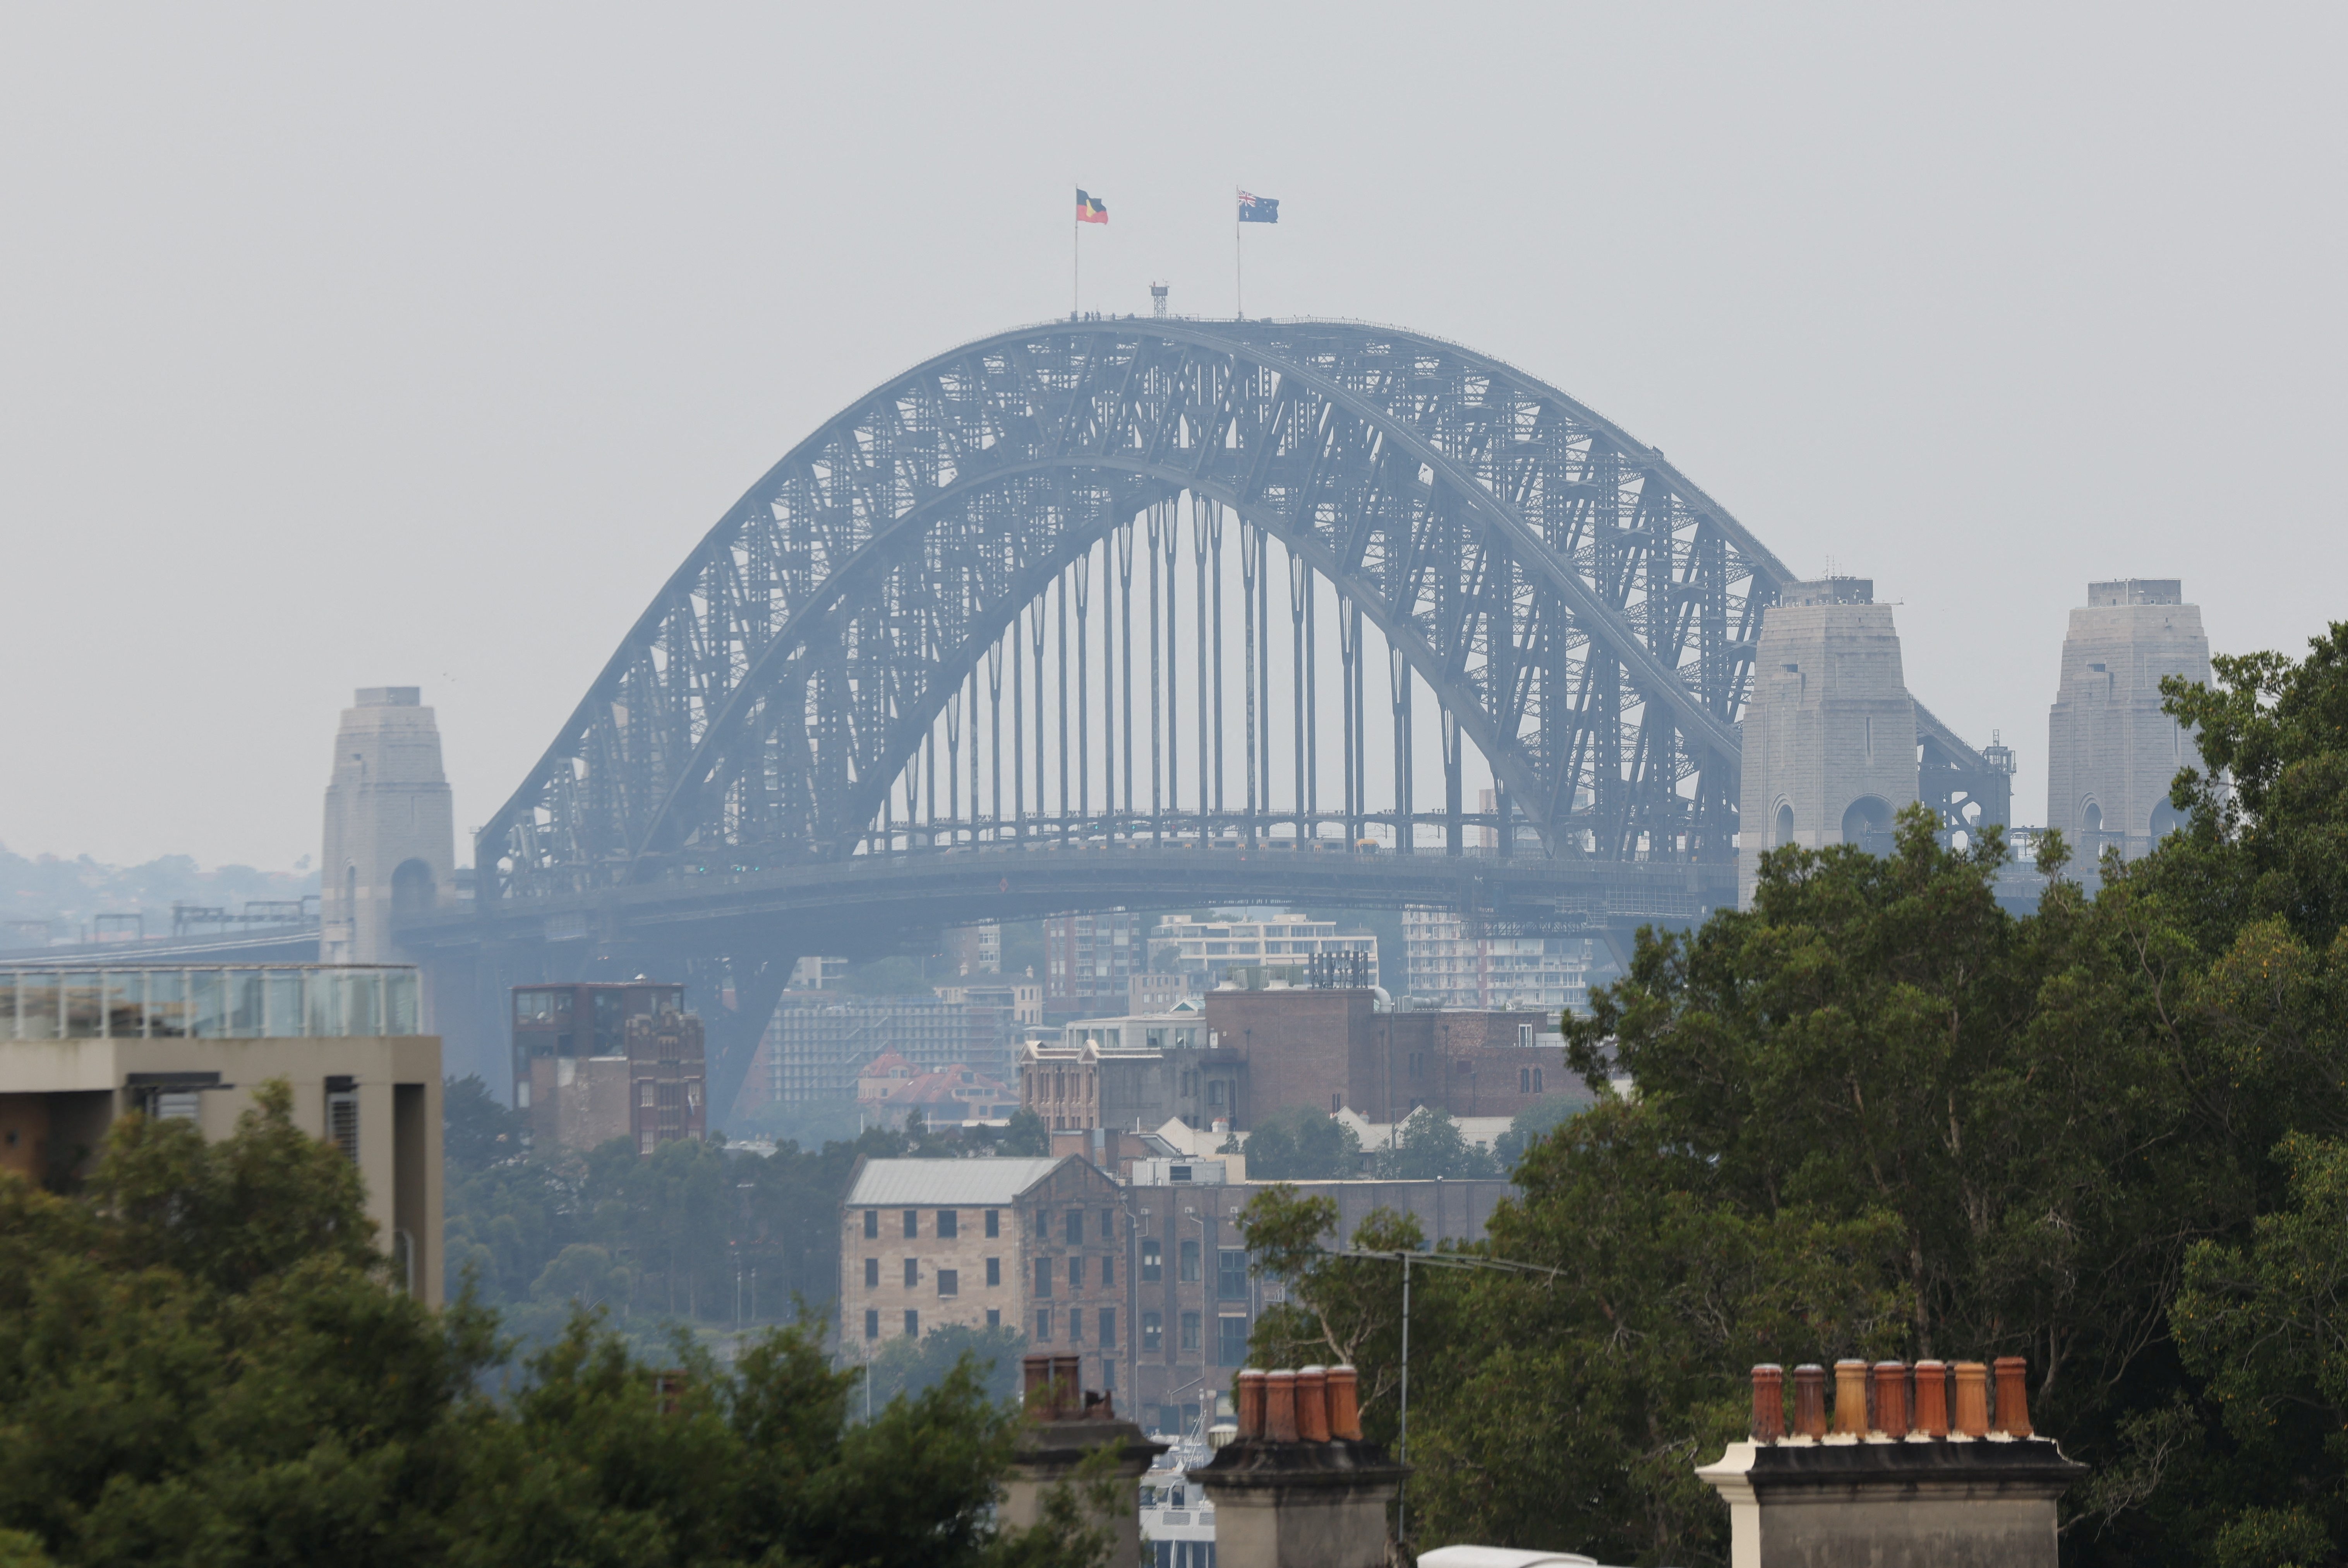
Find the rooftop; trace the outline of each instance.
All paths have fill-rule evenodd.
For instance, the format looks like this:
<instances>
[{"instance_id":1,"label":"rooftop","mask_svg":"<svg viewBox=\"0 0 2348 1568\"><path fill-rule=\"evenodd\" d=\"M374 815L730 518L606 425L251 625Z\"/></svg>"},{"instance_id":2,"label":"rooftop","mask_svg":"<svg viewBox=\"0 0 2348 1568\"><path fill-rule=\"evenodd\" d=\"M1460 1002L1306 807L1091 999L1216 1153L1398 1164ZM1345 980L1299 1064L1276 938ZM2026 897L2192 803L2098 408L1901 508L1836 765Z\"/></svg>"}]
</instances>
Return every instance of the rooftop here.
<instances>
[{"instance_id":1,"label":"rooftop","mask_svg":"<svg viewBox=\"0 0 2348 1568\"><path fill-rule=\"evenodd\" d=\"M1061 1163L1061 1157L868 1160L860 1168L845 1203L850 1207L925 1206L1007 1206Z\"/></svg>"}]
</instances>

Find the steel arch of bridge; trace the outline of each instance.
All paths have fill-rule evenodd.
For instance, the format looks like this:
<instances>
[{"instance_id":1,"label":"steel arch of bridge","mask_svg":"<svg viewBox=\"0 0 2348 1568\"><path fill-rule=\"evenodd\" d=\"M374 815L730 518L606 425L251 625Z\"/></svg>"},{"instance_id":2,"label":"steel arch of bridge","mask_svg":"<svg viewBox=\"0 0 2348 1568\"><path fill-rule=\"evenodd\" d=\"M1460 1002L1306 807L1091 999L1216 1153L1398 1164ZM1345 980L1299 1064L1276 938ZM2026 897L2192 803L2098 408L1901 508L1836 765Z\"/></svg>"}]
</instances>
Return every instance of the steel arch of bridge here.
<instances>
[{"instance_id":1,"label":"steel arch of bridge","mask_svg":"<svg viewBox=\"0 0 2348 1568\"><path fill-rule=\"evenodd\" d=\"M1147 511L1187 493L1279 539L1372 622L1433 691L1553 858L1732 863L1737 732L1760 612L1791 575L1742 525L1648 447L1560 392L1500 362L1423 335L1357 323L1119 320L1053 323L973 342L896 377L825 424L751 487L659 591L525 783L479 835L485 896L561 900L708 869L819 863L869 849L884 796L954 691L1067 564Z\"/></svg>"}]
</instances>

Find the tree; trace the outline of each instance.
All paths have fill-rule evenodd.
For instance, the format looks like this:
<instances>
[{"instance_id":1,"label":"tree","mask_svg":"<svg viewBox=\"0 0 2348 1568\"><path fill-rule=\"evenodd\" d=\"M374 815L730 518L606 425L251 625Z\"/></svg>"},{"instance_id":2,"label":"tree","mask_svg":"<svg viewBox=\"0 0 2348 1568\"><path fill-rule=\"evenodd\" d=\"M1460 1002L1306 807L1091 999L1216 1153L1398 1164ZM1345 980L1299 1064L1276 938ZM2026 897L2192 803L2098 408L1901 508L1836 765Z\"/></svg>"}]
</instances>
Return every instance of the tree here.
<instances>
[{"instance_id":1,"label":"tree","mask_svg":"<svg viewBox=\"0 0 2348 1568\"><path fill-rule=\"evenodd\" d=\"M992 1399L1016 1402L1022 1396L1021 1361L1027 1343L1022 1333L1006 1327L985 1328L950 1324L915 1336L899 1336L886 1341L869 1365L872 1396L880 1401L935 1388L966 1360Z\"/></svg>"},{"instance_id":2,"label":"tree","mask_svg":"<svg viewBox=\"0 0 2348 1568\"><path fill-rule=\"evenodd\" d=\"M1441 1108L1423 1105L1405 1118L1396 1147L1378 1152L1375 1161L1377 1174L1385 1178L1427 1180L1498 1175L1500 1170L1490 1151L1467 1141L1456 1120Z\"/></svg>"},{"instance_id":3,"label":"tree","mask_svg":"<svg viewBox=\"0 0 2348 1568\"><path fill-rule=\"evenodd\" d=\"M1578 1114L1594 1102L1591 1095L1562 1092L1541 1095L1513 1118L1509 1130L1496 1140L1493 1152L1498 1169L1510 1172L1531 1146L1573 1115Z\"/></svg>"},{"instance_id":4,"label":"tree","mask_svg":"<svg viewBox=\"0 0 2348 1568\"><path fill-rule=\"evenodd\" d=\"M499 1102L477 1073L459 1079L451 1077L444 1082L444 1157L449 1165L462 1172L479 1172L502 1161L517 1158L523 1153L525 1117Z\"/></svg>"},{"instance_id":5,"label":"tree","mask_svg":"<svg viewBox=\"0 0 2348 1568\"><path fill-rule=\"evenodd\" d=\"M1262 1181L1349 1179L1359 1173L1360 1144L1358 1135L1346 1124L1309 1106L1296 1106L1264 1118L1250 1133L1243 1146L1250 1179Z\"/></svg>"},{"instance_id":6,"label":"tree","mask_svg":"<svg viewBox=\"0 0 2348 1568\"><path fill-rule=\"evenodd\" d=\"M1050 1136L1048 1128L1039 1114L1024 1106L1011 1113L998 1145L1000 1153L1007 1156L1042 1157L1050 1153Z\"/></svg>"},{"instance_id":7,"label":"tree","mask_svg":"<svg viewBox=\"0 0 2348 1568\"><path fill-rule=\"evenodd\" d=\"M807 1317L760 1338L728 1369L682 1335L649 1363L592 1313L580 1312L493 1397L489 1383L508 1358L493 1316L469 1295L435 1312L390 1286L347 1158L292 1125L284 1084L263 1085L232 1137L208 1144L185 1122L118 1121L86 1193L61 1197L0 1173L0 1563L71 1565L157 1563L539 1565L941 1563L951 1568L1100 1568L1108 1541L1066 1491L1047 1501L1044 1524L1026 1532L997 1529L992 1512L1020 1413L966 1356L864 1421L850 1418L860 1371L831 1367L824 1325ZM664 1172L645 1161L655 1184L691 1180L695 1163ZM582 1270L596 1261L567 1247L558 1264Z\"/></svg>"}]
</instances>

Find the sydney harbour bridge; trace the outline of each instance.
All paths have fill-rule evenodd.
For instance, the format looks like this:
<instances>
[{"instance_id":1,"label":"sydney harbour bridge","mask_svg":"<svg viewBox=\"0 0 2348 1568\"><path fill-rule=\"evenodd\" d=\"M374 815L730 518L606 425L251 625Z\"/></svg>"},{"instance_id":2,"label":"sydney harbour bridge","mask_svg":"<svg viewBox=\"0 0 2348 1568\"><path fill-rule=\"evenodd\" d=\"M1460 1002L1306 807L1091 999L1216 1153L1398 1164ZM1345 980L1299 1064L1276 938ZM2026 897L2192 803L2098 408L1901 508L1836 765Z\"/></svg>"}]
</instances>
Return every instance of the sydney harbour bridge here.
<instances>
[{"instance_id":1,"label":"sydney harbour bridge","mask_svg":"<svg viewBox=\"0 0 2348 1568\"><path fill-rule=\"evenodd\" d=\"M1359 323L1127 318L1054 322L966 343L897 376L839 412L754 484L656 593L518 789L477 835L474 906L401 927L400 942L438 973L443 1020L468 989L493 1039L506 985L528 979L680 972L729 1004L712 1020L713 1099L726 1104L796 958L923 946L943 925L1107 907L1452 906L1488 930L1615 934L1734 902L1739 729L1761 612L1794 574L1726 510L1648 446L1561 392L1499 361L1425 335ZM1922 795L1958 826L2001 776L1919 703Z\"/></svg>"}]
</instances>

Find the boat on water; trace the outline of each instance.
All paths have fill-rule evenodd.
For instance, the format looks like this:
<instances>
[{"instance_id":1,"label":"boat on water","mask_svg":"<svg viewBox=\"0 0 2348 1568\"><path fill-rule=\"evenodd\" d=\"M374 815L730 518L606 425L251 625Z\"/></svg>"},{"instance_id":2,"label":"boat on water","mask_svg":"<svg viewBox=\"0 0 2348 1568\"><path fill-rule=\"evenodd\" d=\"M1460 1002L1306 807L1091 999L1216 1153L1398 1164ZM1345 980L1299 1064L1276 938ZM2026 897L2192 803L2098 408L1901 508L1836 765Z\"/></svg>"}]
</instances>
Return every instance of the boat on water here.
<instances>
[{"instance_id":1,"label":"boat on water","mask_svg":"<svg viewBox=\"0 0 2348 1568\"><path fill-rule=\"evenodd\" d=\"M1215 1511L1198 1484L1186 1477L1188 1470L1207 1464L1215 1451L1203 1417L1195 1428L1176 1437L1171 1447L1157 1457L1140 1481L1140 1517L1145 1559L1156 1568L1216 1568Z\"/></svg>"}]
</instances>

